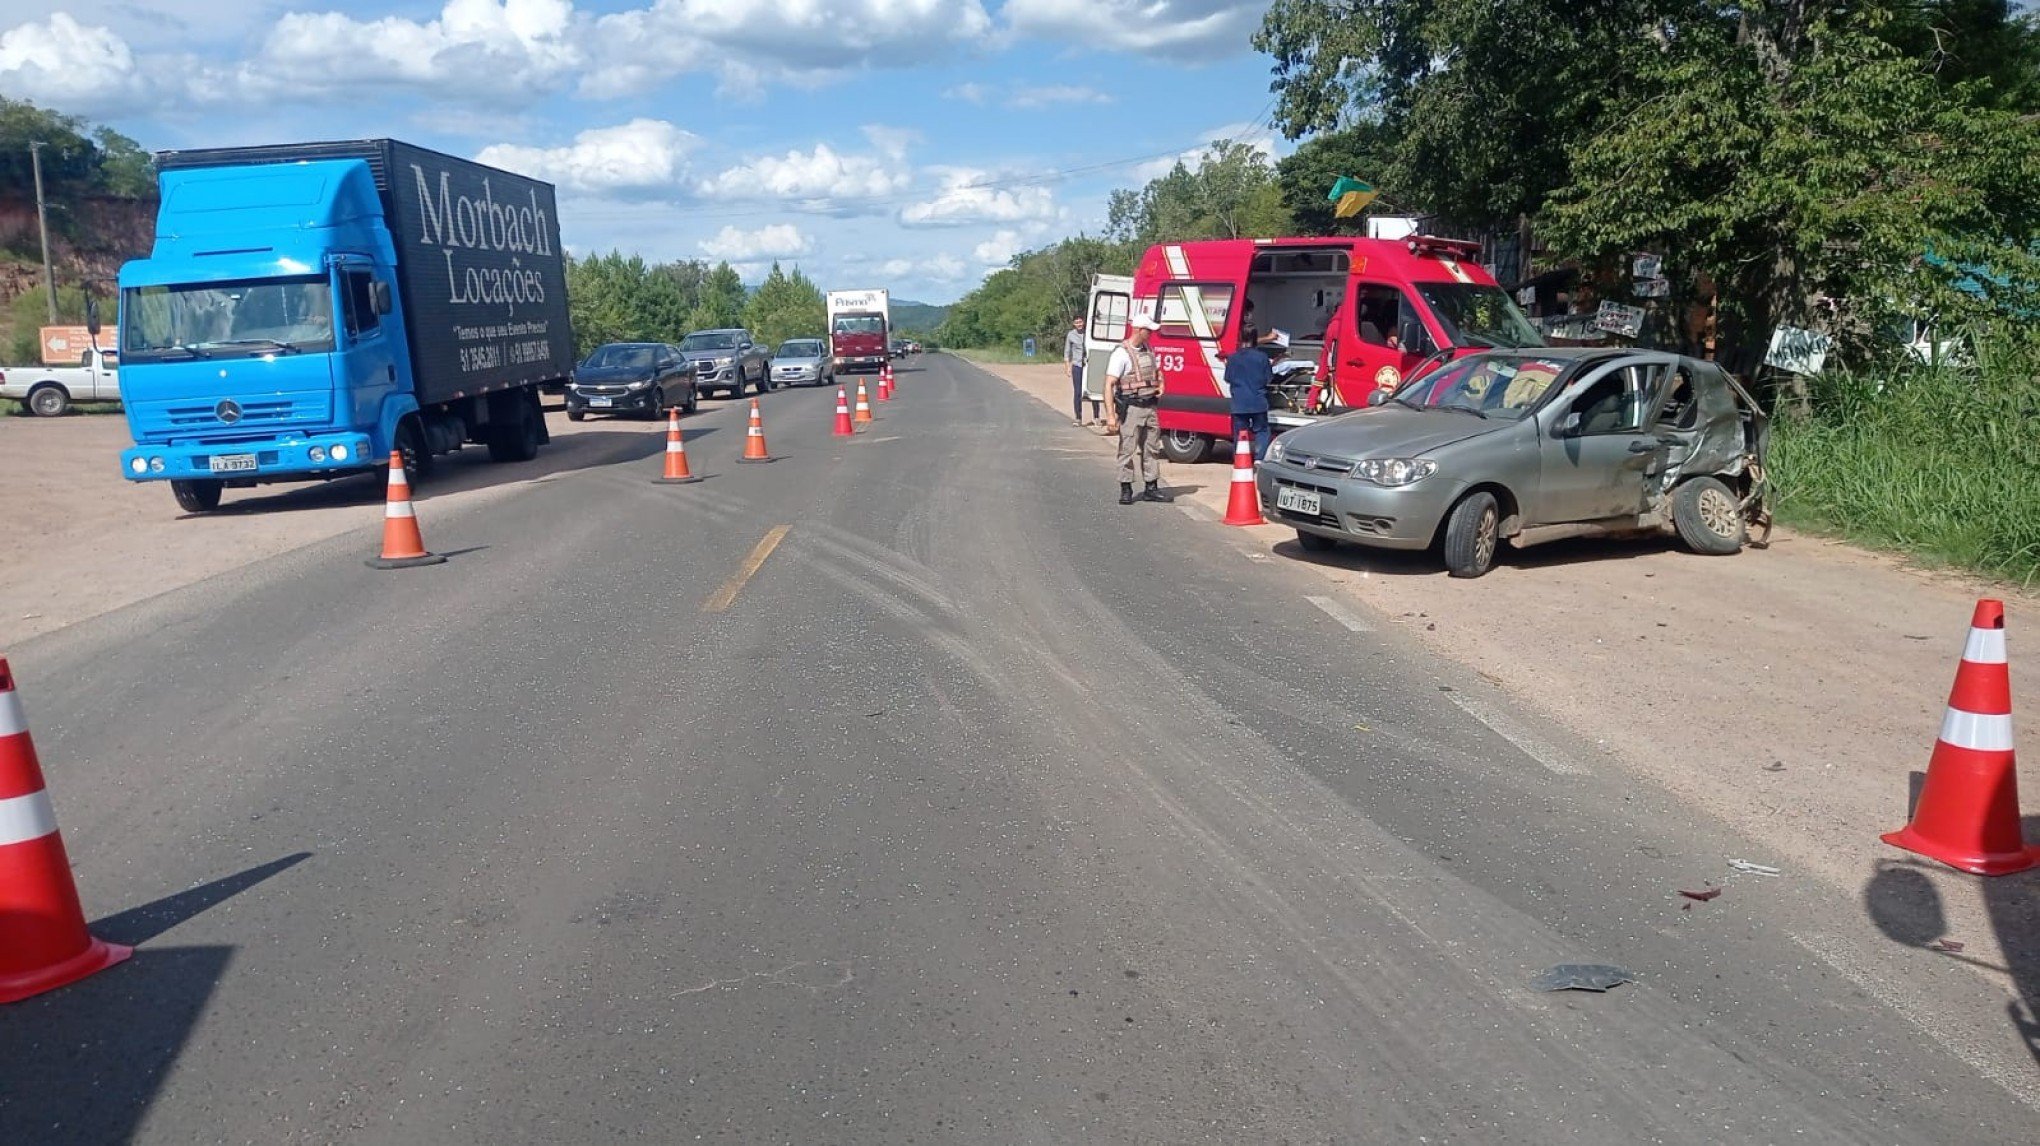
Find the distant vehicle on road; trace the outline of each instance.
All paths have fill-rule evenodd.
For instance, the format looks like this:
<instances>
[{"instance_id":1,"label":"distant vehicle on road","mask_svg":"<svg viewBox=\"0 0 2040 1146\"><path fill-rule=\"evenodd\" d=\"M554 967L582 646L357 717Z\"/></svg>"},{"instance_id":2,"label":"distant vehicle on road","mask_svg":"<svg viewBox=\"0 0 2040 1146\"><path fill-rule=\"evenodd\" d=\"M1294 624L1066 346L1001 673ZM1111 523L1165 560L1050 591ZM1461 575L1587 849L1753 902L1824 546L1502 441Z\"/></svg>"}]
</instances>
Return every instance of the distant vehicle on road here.
<instances>
[{"instance_id":1,"label":"distant vehicle on road","mask_svg":"<svg viewBox=\"0 0 2040 1146\"><path fill-rule=\"evenodd\" d=\"M830 360L826 341L822 339L788 339L778 347L773 356L773 380L776 385L795 385L824 386L836 380Z\"/></svg>"},{"instance_id":2,"label":"distant vehicle on road","mask_svg":"<svg viewBox=\"0 0 2040 1146\"><path fill-rule=\"evenodd\" d=\"M94 346L84 350L77 365L59 366L41 365L0 367L0 398L20 401L31 414L47 417L62 416L75 402L105 402L121 400L116 357ZM96 334L98 323L95 315L92 325Z\"/></svg>"},{"instance_id":3,"label":"distant vehicle on road","mask_svg":"<svg viewBox=\"0 0 2040 1146\"><path fill-rule=\"evenodd\" d=\"M890 354L893 359L905 359L911 352L911 344L905 339L893 339L890 344Z\"/></svg>"},{"instance_id":4,"label":"distant vehicle on road","mask_svg":"<svg viewBox=\"0 0 2040 1146\"><path fill-rule=\"evenodd\" d=\"M1341 542L1388 549L1439 549L1452 576L1477 578L1491 569L1502 543L1539 526L1584 525L1610 534L1671 529L1694 552L1718 556L1740 551L1753 524L1768 529L1766 465L1769 418L1746 390L1714 363L1655 351L1587 348L1536 348L1484 353L1452 362L1375 399L1375 406L1277 436L1257 470L1258 491L1276 521L1295 527L1302 548L1321 553Z\"/></svg>"},{"instance_id":5,"label":"distant vehicle on road","mask_svg":"<svg viewBox=\"0 0 2040 1146\"><path fill-rule=\"evenodd\" d=\"M566 394L568 420L581 422L588 413L630 414L656 418L675 406L690 415L699 407L694 365L674 345L661 343L611 343L597 348L574 369Z\"/></svg>"},{"instance_id":6,"label":"distant vehicle on road","mask_svg":"<svg viewBox=\"0 0 2040 1146\"><path fill-rule=\"evenodd\" d=\"M923 344L916 340L909 340L907 344L907 353L910 355L917 355L923 352Z\"/></svg>"},{"instance_id":7,"label":"distant vehicle on road","mask_svg":"<svg viewBox=\"0 0 2040 1146\"><path fill-rule=\"evenodd\" d=\"M881 370L888 360L890 335L889 292L883 288L827 292L826 303L832 368L839 373Z\"/></svg>"},{"instance_id":8,"label":"distant vehicle on road","mask_svg":"<svg viewBox=\"0 0 2040 1146\"><path fill-rule=\"evenodd\" d=\"M399 452L414 482L428 478L434 456L485 442L493 462L527 461L549 438L539 400L539 387L563 382L574 360L553 187L548 184L388 139L161 153L157 158L161 197L153 251L121 269L120 377L134 447L121 454L122 475L132 481L169 481L180 506L193 513L215 509L226 486L327 479L379 466Z\"/></svg>"},{"instance_id":9,"label":"distant vehicle on road","mask_svg":"<svg viewBox=\"0 0 2040 1146\"><path fill-rule=\"evenodd\" d=\"M685 336L679 345L681 352L695 365L697 385L704 390L719 390L734 398L742 396L747 386L755 386L758 393L767 393L772 387L770 354L766 347L756 344L750 332L740 327L693 332Z\"/></svg>"}]
</instances>

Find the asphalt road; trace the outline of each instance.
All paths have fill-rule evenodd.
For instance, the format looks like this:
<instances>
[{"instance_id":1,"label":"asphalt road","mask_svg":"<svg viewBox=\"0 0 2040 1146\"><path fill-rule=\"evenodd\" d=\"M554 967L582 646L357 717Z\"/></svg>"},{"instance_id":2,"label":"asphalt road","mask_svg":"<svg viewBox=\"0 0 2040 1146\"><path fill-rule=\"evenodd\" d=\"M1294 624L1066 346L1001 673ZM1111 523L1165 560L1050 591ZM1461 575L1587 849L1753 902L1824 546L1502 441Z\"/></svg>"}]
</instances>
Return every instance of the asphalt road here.
<instances>
[{"instance_id":1,"label":"asphalt road","mask_svg":"<svg viewBox=\"0 0 2040 1146\"><path fill-rule=\"evenodd\" d=\"M1802 937L1847 910L1788 880L1743 880L1708 904L1679 899L1748 845L1607 767L1383 627L1355 633L1304 601L1310 583L1173 507L1117 507L1110 470L1064 421L969 366L936 356L900 374L902 395L852 441L831 438L832 392L780 393L764 399L773 465L739 466L740 406L689 422L696 486L657 486L657 444L615 463L555 474L469 510L419 516L448 565L387 573L364 568L379 525L107 615L11 651L85 899L102 935L143 944L130 964L0 1013L0 1142L1131 1142L2031 1142L2036 1113L1809 952ZM1534 993L1529 979L1560 962L1615 963L1640 978L1605 995Z\"/></svg>"}]
</instances>

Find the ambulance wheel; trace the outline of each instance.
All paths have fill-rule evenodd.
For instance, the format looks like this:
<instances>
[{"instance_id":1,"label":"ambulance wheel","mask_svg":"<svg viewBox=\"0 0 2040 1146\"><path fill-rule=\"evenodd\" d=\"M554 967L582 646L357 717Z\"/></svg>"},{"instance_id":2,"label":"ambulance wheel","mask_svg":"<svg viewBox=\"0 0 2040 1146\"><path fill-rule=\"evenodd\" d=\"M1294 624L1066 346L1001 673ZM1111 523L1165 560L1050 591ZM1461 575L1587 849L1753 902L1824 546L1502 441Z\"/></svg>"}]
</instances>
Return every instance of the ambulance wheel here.
<instances>
[{"instance_id":1,"label":"ambulance wheel","mask_svg":"<svg viewBox=\"0 0 2040 1146\"><path fill-rule=\"evenodd\" d=\"M1213 444L1212 439L1205 435L1186 431L1168 430L1161 433L1161 452L1169 461L1179 464L1193 464L1204 461L1209 455Z\"/></svg>"},{"instance_id":2,"label":"ambulance wheel","mask_svg":"<svg viewBox=\"0 0 2040 1146\"><path fill-rule=\"evenodd\" d=\"M224 486L223 481L201 479L197 480L174 480L170 483L173 494L179 506L188 513L206 513L216 510L221 503Z\"/></svg>"}]
</instances>

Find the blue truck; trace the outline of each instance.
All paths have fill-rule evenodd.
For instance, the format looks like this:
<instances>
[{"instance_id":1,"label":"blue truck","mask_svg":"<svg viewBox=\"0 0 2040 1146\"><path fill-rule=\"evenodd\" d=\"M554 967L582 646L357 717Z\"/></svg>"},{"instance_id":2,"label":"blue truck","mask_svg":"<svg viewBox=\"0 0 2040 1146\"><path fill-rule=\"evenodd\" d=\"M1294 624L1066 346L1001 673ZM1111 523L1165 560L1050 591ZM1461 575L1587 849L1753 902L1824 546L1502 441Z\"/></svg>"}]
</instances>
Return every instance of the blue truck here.
<instances>
[{"instance_id":1,"label":"blue truck","mask_svg":"<svg viewBox=\"0 0 2040 1146\"><path fill-rule=\"evenodd\" d=\"M392 140L380 139L168 152L157 155L161 201L152 253L121 268L118 324L126 414L134 446L121 455L122 473L131 481L168 481L180 507L195 514L216 509L226 488L339 477L379 467L398 451L414 483L430 478L434 457L480 443L497 463L529 460L549 438L538 393L563 385L574 361L554 189L545 183Z\"/></svg>"}]
</instances>

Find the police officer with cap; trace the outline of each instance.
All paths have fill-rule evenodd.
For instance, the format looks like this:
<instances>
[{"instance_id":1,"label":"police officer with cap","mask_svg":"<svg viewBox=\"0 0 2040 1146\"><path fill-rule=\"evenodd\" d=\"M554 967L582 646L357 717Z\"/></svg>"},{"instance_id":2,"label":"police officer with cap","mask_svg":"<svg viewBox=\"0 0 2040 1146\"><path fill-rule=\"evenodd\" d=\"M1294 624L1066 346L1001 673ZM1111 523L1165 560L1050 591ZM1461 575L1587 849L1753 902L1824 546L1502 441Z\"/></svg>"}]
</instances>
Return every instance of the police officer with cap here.
<instances>
[{"instance_id":1,"label":"police officer with cap","mask_svg":"<svg viewBox=\"0 0 2040 1146\"><path fill-rule=\"evenodd\" d=\"M1121 493L1118 504L1129 505L1139 501L1167 503L1174 499L1159 489L1161 440L1157 411L1162 385L1159 370L1149 346L1150 335L1160 327L1153 317L1142 313L1132 320L1126 340L1112 352L1106 370L1106 393L1112 404L1105 430L1118 433L1118 459ZM1145 488L1137 498L1133 490L1137 462Z\"/></svg>"}]
</instances>

